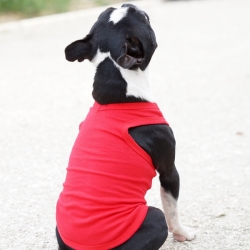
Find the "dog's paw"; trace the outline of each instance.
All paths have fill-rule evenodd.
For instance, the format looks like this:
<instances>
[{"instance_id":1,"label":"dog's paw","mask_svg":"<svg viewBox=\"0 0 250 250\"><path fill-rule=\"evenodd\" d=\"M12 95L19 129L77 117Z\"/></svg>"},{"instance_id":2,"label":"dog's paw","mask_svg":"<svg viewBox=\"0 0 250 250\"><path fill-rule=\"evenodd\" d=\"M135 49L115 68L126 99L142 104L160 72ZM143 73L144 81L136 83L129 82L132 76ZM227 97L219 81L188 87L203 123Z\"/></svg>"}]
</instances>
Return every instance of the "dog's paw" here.
<instances>
[{"instance_id":1,"label":"dog's paw","mask_svg":"<svg viewBox=\"0 0 250 250\"><path fill-rule=\"evenodd\" d=\"M174 230L172 231L174 239L178 241L179 241L183 242L187 240L190 241L194 239L195 237L195 235L193 231L189 228L182 226L176 230Z\"/></svg>"}]
</instances>

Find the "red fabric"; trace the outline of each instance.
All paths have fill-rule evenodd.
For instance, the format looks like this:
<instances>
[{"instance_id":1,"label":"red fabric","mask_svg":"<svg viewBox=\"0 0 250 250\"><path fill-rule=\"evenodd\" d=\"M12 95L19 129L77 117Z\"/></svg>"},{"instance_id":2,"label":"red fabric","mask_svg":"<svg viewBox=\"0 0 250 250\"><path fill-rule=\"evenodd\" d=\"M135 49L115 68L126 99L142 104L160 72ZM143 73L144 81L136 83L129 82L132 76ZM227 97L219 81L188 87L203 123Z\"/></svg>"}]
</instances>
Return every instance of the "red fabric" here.
<instances>
[{"instance_id":1,"label":"red fabric","mask_svg":"<svg viewBox=\"0 0 250 250\"><path fill-rule=\"evenodd\" d=\"M156 104L155 103L135 103L100 105L97 103L91 108L84 122L81 123L79 133L74 145L70 156L66 179L64 183L64 187L59 197L57 205L57 226L60 234L64 242L68 245L78 250L90 250L109 249L121 244L130 238L138 229L142 223L146 215L148 209L144 197L148 189L151 189L152 179L156 174L151 158L145 151L141 149L128 133L128 128L149 124L167 124Z\"/></svg>"}]
</instances>

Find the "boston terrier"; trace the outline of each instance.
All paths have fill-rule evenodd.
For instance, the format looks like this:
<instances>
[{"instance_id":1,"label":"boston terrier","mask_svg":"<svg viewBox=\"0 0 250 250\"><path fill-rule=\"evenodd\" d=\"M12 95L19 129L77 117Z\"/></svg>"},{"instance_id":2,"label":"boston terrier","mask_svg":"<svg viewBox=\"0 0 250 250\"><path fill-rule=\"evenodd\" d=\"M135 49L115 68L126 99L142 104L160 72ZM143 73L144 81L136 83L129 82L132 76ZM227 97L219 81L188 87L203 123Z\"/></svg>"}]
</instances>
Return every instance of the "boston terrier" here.
<instances>
[{"instance_id":1,"label":"boston terrier","mask_svg":"<svg viewBox=\"0 0 250 250\"><path fill-rule=\"evenodd\" d=\"M59 249L96 250L115 249L150 250L159 249L165 241L168 235L168 231L173 233L173 237L179 241L194 240L195 234L180 223L177 207L177 202L179 194L179 175L175 166L175 140L172 130L156 104L149 88L148 71L148 65L157 46L155 34L150 24L149 16L141 9L131 4L124 4L119 8L109 8L102 12L87 36L68 45L65 50L66 59L72 62L77 60L81 62L87 59L96 67L92 94L95 101L86 118L80 125L79 132L71 153L67 170L67 176L57 203L56 214L57 227L56 232ZM159 209L147 206L144 196L152 183L152 179L158 171L161 186L160 190L164 213Z\"/></svg>"}]
</instances>

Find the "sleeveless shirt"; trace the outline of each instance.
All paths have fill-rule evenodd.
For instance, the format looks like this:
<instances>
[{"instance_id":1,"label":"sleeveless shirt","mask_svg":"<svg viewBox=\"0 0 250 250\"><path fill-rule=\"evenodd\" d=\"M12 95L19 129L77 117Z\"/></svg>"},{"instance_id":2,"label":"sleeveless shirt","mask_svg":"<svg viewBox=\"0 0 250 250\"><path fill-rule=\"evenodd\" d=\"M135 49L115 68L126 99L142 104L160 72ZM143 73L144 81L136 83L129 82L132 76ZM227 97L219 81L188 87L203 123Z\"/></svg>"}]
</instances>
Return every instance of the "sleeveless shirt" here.
<instances>
[{"instance_id":1,"label":"sleeveless shirt","mask_svg":"<svg viewBox=\"0 0 250 250\"><path fill-rule=\"evenodd\" d=\"M129 128L145 125L156 124L168 124L165 120L161 112L155 103L144 102L101 105L95 102L84 121L80 124L79 133L72 149L68 165L66 179L63 185L63 189L60 195L57 203L56 214L57 226L61 237L66 244L71 247L78 250L103 250L113 248L127 241L139 228L146 216L148 209L144 196L151 187L153 178L156 174L151 158L133 139L128 132Z\"/></svg>"}]
</instances>

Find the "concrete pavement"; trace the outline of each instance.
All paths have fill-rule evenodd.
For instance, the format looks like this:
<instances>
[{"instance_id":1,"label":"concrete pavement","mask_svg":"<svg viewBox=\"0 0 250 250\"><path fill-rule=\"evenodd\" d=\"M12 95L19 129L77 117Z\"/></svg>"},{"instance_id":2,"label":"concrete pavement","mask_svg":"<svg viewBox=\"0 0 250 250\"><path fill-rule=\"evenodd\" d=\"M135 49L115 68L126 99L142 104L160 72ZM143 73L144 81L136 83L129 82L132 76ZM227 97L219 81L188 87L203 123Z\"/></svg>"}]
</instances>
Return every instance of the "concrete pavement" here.
<instances>
[{"instance_id":1,"label":"concrete pavement","mask_svg":"<svg viewBox=\"0 0 250 250\"><path fill-rule=\"evenodd\" d=\"M216 249L250 249L250 75L250 2L246 0L205 0L203 1L141 1L137 3L149 13L152 25L155 30L159 46L152 61L150 70L152 90L159 105L174 131L177 142L176 164L181 177L181 190L179 204L180 214L182 222L196 231L197 237L193 242L177 243L170 235L162 249L192 249L197 250ZM93 102L91 94L94 71L90 63L69 63L64 58L64 49L69 43L86 35L103 8L88 10L0 25L0 225L0 250L12 250L57 249L54 230L55 224L55 205L65 177L65 171L70 151L78 131L78 125L84 118ZM148 204L161 208L158 179L154 178L153 187L147 195Z\"/></svg>"}]
</instances>

